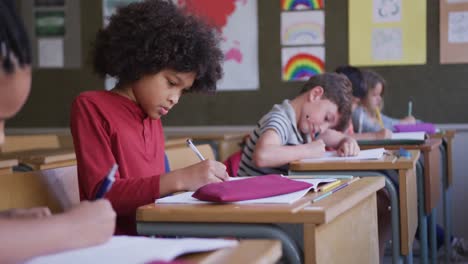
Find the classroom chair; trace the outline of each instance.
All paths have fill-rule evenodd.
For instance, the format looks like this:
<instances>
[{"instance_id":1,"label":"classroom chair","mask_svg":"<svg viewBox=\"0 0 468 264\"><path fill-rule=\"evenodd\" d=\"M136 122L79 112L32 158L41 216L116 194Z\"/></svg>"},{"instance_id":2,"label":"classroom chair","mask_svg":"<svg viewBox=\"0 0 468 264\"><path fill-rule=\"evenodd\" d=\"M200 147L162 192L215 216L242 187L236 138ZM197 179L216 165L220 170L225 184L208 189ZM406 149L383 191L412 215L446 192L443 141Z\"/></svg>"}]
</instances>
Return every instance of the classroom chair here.
<instances>
[{"instance_id":1,"label":"classroom chair","mask_svg":"<svg viewBox=\"0 0 468 264\"><path fill-rule=\"evenodd\" d=\"M15 208L29 208L42 206L46 206L54 213L62 212L80 202L79 197L79 193L77 173L77 166L68 166L59 168L21 173L16 173L0 176L0 210L5 210Z\"/></svg>"},{"instance_id":2,"label":"classroom chair","mask_svg":"<svg viewBox=\"0 0 468 264\"><path fill-rule=\"evenodd\" d=\"M168 159L170 170L174 170L186 167L200 162L200 160L190 148L186 146L179 147L174 147L166 150L166 155ZM215 155L213 150L209 144L205 144L199 145L197 147L205 159L215 160Z\"/></svg>"}]
</instances>

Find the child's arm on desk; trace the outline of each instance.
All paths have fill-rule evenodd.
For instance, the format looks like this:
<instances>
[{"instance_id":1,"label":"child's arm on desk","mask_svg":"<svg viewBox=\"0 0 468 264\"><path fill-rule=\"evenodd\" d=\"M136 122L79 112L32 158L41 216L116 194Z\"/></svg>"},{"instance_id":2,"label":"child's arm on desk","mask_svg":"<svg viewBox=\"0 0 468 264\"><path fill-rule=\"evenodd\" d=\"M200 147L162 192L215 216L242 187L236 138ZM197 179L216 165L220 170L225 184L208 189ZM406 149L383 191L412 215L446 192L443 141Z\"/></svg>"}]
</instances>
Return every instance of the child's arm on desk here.
<instances>
[{"instance_id":1,"label":"child's arm on desk","mask_svg":"<svg viewBox=\"0 0 468 264\"><path fill-rule=\"evenodd\" d=\"M319 136L324 141L326 145L333 148L337 150L338 154L341 156L356 156L359 152L360 149L355 139L348 136L341 132L332 129L328 129Z\"/></svg>"},{"instance_id":2,"label":"child's arm on desk","mask_svg":"<svg viewBox=\"0 0 468 264\"><path fill-rule=\"evenodd\" d=\"M204 160L200 162L184 168L172 171L171 172L160 176L160 182L159 186L160 190L160 197L176 192L183 191L193 191L204 185L211 183L226 181L229 177L226 171L226 166L219 162L211 160Z\"/></svg>"},{"instance_id":3,"label":"child's arm on desk","mask_svg":"<svg viewBox=\"0 0 468 264\"><path fill-rule=\"evenodd\" d=\"M307 144L291 146L282 144L280 137L274 130L267 130L259 138L256 145L253 156L253 160L256 166L261 167L278 167L287 164L292 161L307 158L322 157L325 151L325 143L320 139Z\"/></svg>"},{"instance_id":4,"label":"child's arm on desk","mask_svg":"<svg viewBox=\"0 0 468 264\"><path fill-rule=\"evenodd\" d=\"M37 219L0 219L0 242L2 246L0 250L0 263L19 263L36 256L50 254L67 250L92 246L105 242L112 236L115 226L115 214L109 201L105 200L99 200L94 202L83 202L69 211L64 213Z\"/></svg>"}]
</instances>

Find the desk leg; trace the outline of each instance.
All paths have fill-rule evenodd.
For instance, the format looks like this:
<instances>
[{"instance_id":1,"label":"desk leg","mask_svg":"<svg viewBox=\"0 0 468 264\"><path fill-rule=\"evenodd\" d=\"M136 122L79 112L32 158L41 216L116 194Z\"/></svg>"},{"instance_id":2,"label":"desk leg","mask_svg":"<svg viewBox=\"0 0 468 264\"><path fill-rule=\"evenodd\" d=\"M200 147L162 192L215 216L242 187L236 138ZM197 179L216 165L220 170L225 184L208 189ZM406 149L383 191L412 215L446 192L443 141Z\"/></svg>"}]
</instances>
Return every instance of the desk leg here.
<instances>
[{"instance_id":1,"label":"desk leg","mask_svg":"<svg viewBox=\"0 0 468 264\"><path fill-rule=\"evenodd\" d=\"M423 169L419 161L416 164L416 173L418 184L417 183L418 203L418 212L419 218L418 216L419 223L418 225L419 229L419 233L420 255L421 263L426 264L428 263L428 249L427 226L427 221L424 209L425 202L424 199L424 181L423 177L424 174Z\"/></svg>"},{"instance_id":2,"label":"desk leg","mask_svg":"<svg viewBox=\"0 0 468 264\"><path fill-rule=\"evenodd\" d=\"M429 237L430 244L430 248L431 264L433 264L437 263L437 244L436 225L436 219L435 214L436 216L436 211L434 208L431 213L428 217L429 221L429 231L430 239Z\"/></svg>"},{"instance_id":3,"label":"desk leg","mask_svg":"<svg viewBox=\"0 0 468 264\"><path fill-rule=\"evenodd\" d=\"M440 149L442 160L442 173L443 177L442 178L442 203L444 231L444 240L445 258L445 262L449 264L449 256L448 252L451 252L452 248L451 247L451 242L450 240L452 232L451 227L451 213L450 192L448 166L450 166L448 148L448 143L444 140L442 146L441 144Z\"/></svg>"},{"instance_id":4,"label":"desk leg","mask_svg":"<svg viewBox=\"0 0 468 264\"><path fill-rule=\"evenodd\" d=\"M282 242L283 255L286 259L287 263L296 264L302 263L301 252L292 238L285 232L275 225L269 224L245 224L223 223L199 223L153 222L137 222L137 234L146 235L178 236L195 237L226 237L247 238L261 238L276 239Z\"/></svg>"}]
</instances>

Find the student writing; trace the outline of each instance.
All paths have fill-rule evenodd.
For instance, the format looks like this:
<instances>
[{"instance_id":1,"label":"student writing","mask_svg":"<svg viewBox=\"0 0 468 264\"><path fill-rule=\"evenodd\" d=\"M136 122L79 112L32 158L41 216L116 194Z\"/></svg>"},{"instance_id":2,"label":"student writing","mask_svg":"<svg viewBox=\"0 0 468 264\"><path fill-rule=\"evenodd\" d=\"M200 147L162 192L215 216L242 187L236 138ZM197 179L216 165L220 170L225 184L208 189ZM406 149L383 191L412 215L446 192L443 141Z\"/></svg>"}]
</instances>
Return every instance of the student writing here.
<instances>
[{"instance_id":1,"label":"student writing","mask_svg":"<svg viewBox=\"0 0 468 264\"><path fill-rule=\"evenodd\" d=\"M262 175L271 173L286 174L288 163L292 161L307 158L319 157L323 155L327 146L337 149L338 153L343 156L351 156L359 154L359 148L355 140L338 131L344 129L348 124L351 112L351 84L345 76L334 73L325 73L310 78L304 85L300 94L292 100L284 100L282 104L274 105L272 110L260 119L256 128L251 134L244 147L238 174L242 176ZM311 141L312 135L320 133L317 139Z\"/></svg>"},{"instance_id":2,"label":"student writing","mask_svg":"<svg viewBox=\"0 0 468 264\"><path fill-rule=\"evenodd\" d=\"M102 243L109 239L113 232L115 225L115 214L109 202L102 199L94 202L83 202L65 213L51 215L48 208L14 209L0 213L0 263L19 263L35 256L54 253L66 250L95 245ZM0 45L2 49L0 55L0 146L4 141L4 128L5 120L14 116L20 109L29 95L31 82L31 54L28 39L22 24L15 11L14 1L2 0L0 4Z\"/></svg>"},{"instance_id":3,"label":"student writing","mask_svg":"<svg viewBox=\"0 0 468 264\"><path fill-rule=\"evenodd\" d=\"M212 160L205 160L186 168L165 173L164 158L164 136L161 118L169 113L184 93L192 92L213 93L216 89L216 83L222 76L222 53L219 47L219 39L214 30L199 19L186 13L170 1L156 0L146 0L118 9L116 14L111 17L109 25L97 33L93 55L93 65L96 72L103 76L107 74L118 79L117 85L110 91L90 91L80 94L73 102L71 116L71 128L76 152L79 178L80 196L83 200L92 199L101 185L108 170L108 164L118 163L119 167L114 184L105 197L109 199L117 213L117 234L136 234L135 217L136 209L140 206L154 202L156 198L178 191L194 190L208 183L224 181L228 178L225 165Z\"/></svg>"},{"instance_id":4,"label":"student writing","mask_svg":"<svg viewBox=\"0 0 468 264\"><path fill-rule=\"evenodd\" d=\"M359 119L361 118L361 122L362 132L375 132L379 131L383 128L393 131L395 124L412 124L416 123L416 119L412 116L408 116L402 119L397 119L389 117L381 113L383 106L383 96L386 86L385 80L377 73L369 70L362 71L364 92L360 98L360 102L352 114L352 120L354 128L358 127L360 122Z\"/></svg>"},{"instance_id":5,"label":"student writing","mask_svg":"<svg viewBox=\"0 0 468 264\"><path fill-rule=\"evenodd\" d=\"M352 85L352 93L353 97L352 102L352 112L356 111L357 108L361 106L361 101L366 97L368 93L366 87L364 83L363 75L360 69L349 65L344 65L346 66L341 66L336 69L335 72L343 74L351 81ZM389 139L392 135L392 131L386 128L381 128L377 131L368 131L364 132L363 129L365 116L365 112L361 111L357 116L357 121L355 125L351 119L348 129L345 132L357 140L368 140Z\"/></svg>"}]
</instances>

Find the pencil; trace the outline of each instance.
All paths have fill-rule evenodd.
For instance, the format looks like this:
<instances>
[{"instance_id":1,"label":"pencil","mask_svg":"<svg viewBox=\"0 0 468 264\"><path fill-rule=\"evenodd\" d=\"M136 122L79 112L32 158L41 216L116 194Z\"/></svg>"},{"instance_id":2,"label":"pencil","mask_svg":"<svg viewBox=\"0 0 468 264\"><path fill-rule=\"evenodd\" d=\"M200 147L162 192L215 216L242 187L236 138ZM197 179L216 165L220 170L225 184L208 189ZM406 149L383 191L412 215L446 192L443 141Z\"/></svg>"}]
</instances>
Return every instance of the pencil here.
<instances>
[{"instance_id":1,"label":"pencil","mask_svg":"<svg viewBox=\"0 0 468 264\"><path fill-rule=\"evenodd\" d=\"M412 102L411 99L408 103L408 116L412 116Z\"/></svg>"},{"instance_id":2,"label":"pencil","mask_svg":"<svg viewBox=\"0 0 468 264\"><path fill-rule=\"evenodd\" d=\"M341 181L342 180L337 180L333 182L331 182L329 183L320 188L321 193L322 192L325 192L339 185L340 185Z\"/></svg>"},{"instance_id":3,"label":"pencil","mask_svg":"<svg viewBox=\"0 0 468 264\"><path fill-rule=\"evenodd\" d=\"M188 147L191 148L191 149L201 161L204 161L205 159L198 149L196 147L191 140L192 139L187 139L186 142Z\"/></svg>"},{"instance_id":4,"label":"pencil","mask_svg":"<svg viewBox=\"0 0 468 264\"><path fill-rule=\"evenodd\" d=\"M384 126L381 115L380 111L377 107L375 110L376 112L376 116L381 127L382 128L384 128Z\"/></svg>"}]
</instances>

